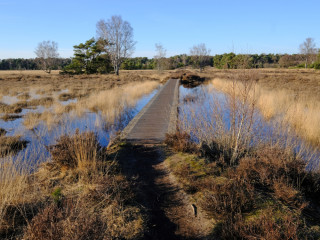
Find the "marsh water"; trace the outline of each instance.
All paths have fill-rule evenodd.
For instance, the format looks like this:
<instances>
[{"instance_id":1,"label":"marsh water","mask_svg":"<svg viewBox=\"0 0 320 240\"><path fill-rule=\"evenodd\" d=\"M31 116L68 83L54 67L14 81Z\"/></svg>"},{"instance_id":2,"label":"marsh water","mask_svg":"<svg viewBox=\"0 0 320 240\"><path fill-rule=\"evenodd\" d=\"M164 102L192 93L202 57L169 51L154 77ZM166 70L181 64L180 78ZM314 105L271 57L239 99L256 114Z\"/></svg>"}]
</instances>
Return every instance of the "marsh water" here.
<instances>
[{"instance_id":1,"label":"marsh water","mask_svg":"<svg viewBox=\"0 0 320 240\"><path fill-rule=\"evenodd\" d=\"M192 87L186 87L181 85L179 91L180 107L179 111L180 127L191 135L192 140L196 142L206 141L209 142L213 140L215 135L229 134L232 122L232 110L230 106L229 96L223 92L219 91L210 83ZM270 120L266 120L256 107L254 110L246 109L246 113L253 115L246 119L250 123L244 127L244 134L249 140L249 147L253 147L262 144L270 144L287 149L292 149L296 155L303 158L308 164L308 168L312 169L319 166L320 152L318 148L313 146L303 139L284 121L282 116L280 115ZM236 124L240 122L239 112L237 112L234 120ZM242 106L242 108L251 108L247 106ZM218 138L221 136L215 136Z\"/></svg>"},{"instance_id":2,"label":"marsh water","mask_svg":"<svg viewBox=\"0 0 320 240\"><path fill-rule=\"evenodd\" d=\"M116 135L117 132L122 130L134 117L150 100L158 91L160 86L150 93L145 95L138 99L133 107L125 107L112 123L105 121L105 117L100 111L96 112L87 110L79 116L71 111L63 113L58 123L48 126L45 122L41 121L33 129L27 129L24 125L24 115L31 113L42 113L45 111L53 111L52 107L47 108L43 106L38 106L32 109L23 109L21 113L18 114L20 117L11 121L5 121L0 118L0 127L7 131L6 136L21 136L21 139L28 141L27 147L13 157L22 160L32 160L32 162L37 163L45 161L50 158L50 154L48 151L48 146L55 144L60 137L64 135L72 135L77 131L81 132L92 131L96 134L98 140L101 146L107 146L111 138ZM19 101L16 97L5 96L2 100L7 104L12 104ZM73 99L66 101L60 101L59 104L63 105L67 105L71 103L76 103L77 99Z\"/></svg>"},{"instance_id":3,"label":"marsh water","mask_svg":"<svg viewBox=\"0 0 320 240\"><path fill-rule=\"evenodd\" d=\"M7 136L21 136L22 139L29 142L26 148L18 153L15 157L22 159L31 159L35 162L47 161L50 157L47 147L56 143L59 138L64 135L72 135L77 131L81 132L90 131L94 131L101 146L107 146L111 138L124 128L149 101L158 91L160 87L138 99L133 107L125 107L112 123L106 123L104 115L100 112L87 111L79 116L70 112L63 113L62 117L59 122L49 127L42 121L29 131L24 125L24 120L23 116L29 113L41 113L52 109L42 106L38 106L32 109L24 109L19 115L22 117L9 121L0 120L0 127L7 131ZM210 141L209 137L227 132L231 125L231 111L228 101L228 96L224 93L215 89L211 83L189 88L181 85L179 89L180 107L180 126L183 130L187 130L191 134L193 141L198 142L204 140ZM283 123L280 118L267 121L262 117L257 108L252 115L252 123L250 127L250 146L265 143L282 144L282 147L293 146L295 152L301 156L312 165L318 165L320 153L318 149L314 148L309 145L289 128L284 128ZM18 102L17 97L4 96L1 101L8 104ZM60 105L67 105L73 103L77 103L77 99L71 99L67 101L60 101ZM39 97L33 93L32 98ZM220 128L220 132L216 130Z\"/></svg>"}]
</instances>

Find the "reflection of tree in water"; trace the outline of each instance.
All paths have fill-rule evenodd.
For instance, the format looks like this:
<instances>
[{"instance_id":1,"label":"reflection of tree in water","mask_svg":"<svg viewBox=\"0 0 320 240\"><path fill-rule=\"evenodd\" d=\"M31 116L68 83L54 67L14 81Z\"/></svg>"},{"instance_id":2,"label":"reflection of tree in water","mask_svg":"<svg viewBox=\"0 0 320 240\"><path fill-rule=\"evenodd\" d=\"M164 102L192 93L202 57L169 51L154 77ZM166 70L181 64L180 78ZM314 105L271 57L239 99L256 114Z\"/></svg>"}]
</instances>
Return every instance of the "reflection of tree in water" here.
<instances>
[{"instance_id":1,"label":"reflection of tree in water","mask_svg":"<svg viewBox=\"0 0 320 240\"><path fill-rule=\"evenodd\" d=\"M195 87L190 88L192 87L186 88L183 84L183 89L180 88L180 92L183 92L179 95L181 96L180 98L183 103L188 104L197 103L197 104L201 103L205 101L205 96L204 94L205 88L199 85Z\"/></svg>"}]
</instances>

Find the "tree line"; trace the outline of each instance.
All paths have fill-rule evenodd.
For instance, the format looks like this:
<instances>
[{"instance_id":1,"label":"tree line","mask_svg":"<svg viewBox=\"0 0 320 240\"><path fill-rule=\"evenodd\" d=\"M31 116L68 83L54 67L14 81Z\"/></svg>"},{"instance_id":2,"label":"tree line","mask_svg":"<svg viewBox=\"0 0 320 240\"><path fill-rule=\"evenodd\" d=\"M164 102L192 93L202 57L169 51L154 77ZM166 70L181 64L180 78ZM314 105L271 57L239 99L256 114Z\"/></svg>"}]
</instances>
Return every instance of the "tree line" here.
<instances>
[{"instance_id":1,"label":"tree line","mask_svg":"<svg viewBox=\"0 0 320 240\"><path fill-rule=\"evenodd\" d=\"M222 69L253 68L305 68L305 55L301 54L242 54L227 53L209 56L204 65ZM106 53L101 54L101 51L92 46L94 40L90 39L86 43L82 43L74 46L75 50L75 56L72 58L59 58L55 59L55 64L50 68L53 70L64 70L67 74L69 71L76 74L109 73L114 70L111 63ZM120 66L120 69L125 70L143 70L147 69L162 70L171 70L183 67L198 67L197 62L193 57L186 54L183 54L161 59L162 62L160 67L157 58L137 57L125 59ZM43 68L39 64L39 59L27 59L19 58L17 59L6 59L0 60L0 70L40 70ZM314 55L314 61L307 64L307 68L313 68L320 69L320 55ZM84 51L84 49L89 49Z\"/></svg>"},{"instance_id":2,"label":"tree line","mask_svg":"<svg viewBox=\"0 0 320 240\"><path fill-rule=\"evenodd\" d=\"M189 54L182 54L170 57L166 57L166 50L161 43L155 43L155 54L154 58L140 57L131 58L136 43L133 38L133 29L129 22L123 20L121 16L112 16L110 19L97 21L96 28L97 38L93 37L85 42L74 46L74 56L71 58L59 58L58 45L55 41L41 41L35 49L36 59L6 59L0 60L0 70L34 70L41 69L48 73L52 70L62 70L62 73L73 74L89 74L100 73L100 74L113 72L119 76L119 70L157 69L158 71L174 69L185 67L192 67L197 68L201 71L207 66L223 69L254 68L269 68L280 67L284 68L299 67L320 69L320 52L315 43L313 38L308 38L299 46L300 50L300 54L241 54L229 53L210 55L210 51L203 42L190 48Z\"/></svg>"},{"instance_id":3,"label":"tree line","mask_svg":"<svg viewBox=\"0 0 320 240\"><path fill-rule=\"evenodd\" d=\"M36 58L25 59L23 58L12 58L8 59L4 59L0 60L0 70L42 70L42 66L40 64L39 66L40 59ZM55 63L51 66L52 70L62 70L63 68L71 63L71 59L69 58L57 58L53 60Z\"/></svg>"}]
</instances>

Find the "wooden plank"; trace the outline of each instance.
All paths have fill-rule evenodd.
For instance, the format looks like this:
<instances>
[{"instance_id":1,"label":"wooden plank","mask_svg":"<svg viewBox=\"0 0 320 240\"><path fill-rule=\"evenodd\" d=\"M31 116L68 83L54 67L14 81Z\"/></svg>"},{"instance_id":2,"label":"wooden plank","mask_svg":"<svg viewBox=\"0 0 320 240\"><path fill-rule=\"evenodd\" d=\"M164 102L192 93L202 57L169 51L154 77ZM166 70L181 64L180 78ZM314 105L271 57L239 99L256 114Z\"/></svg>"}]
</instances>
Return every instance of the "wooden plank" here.
<instances>
[{"instance_id":1,"label":"wooden plank","mask_svg":"<svg viewBox=\"0 0 320 240\"><path fill-rule=\"evenodd\" d=\"M147 143L160 143L164 141L166 133L175 131L177 122L177 112L179 93L179 79L170 79L159 91L141 111L128 125L123 131L120 137L130 142Z\"/></svg>"}]
</instances>

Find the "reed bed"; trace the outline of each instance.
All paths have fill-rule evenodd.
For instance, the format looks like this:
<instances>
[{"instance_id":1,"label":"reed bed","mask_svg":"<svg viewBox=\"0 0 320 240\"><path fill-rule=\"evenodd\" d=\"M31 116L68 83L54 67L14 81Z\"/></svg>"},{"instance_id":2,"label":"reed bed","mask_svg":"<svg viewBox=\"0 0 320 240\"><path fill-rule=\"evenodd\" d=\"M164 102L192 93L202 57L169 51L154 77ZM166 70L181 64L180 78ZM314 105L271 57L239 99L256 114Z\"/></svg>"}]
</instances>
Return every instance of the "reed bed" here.
<instances>
[{"instance_id":1,"label":"reed bed","mask_svg":"<svg viewBox=\"0 0 320 240\"><path fill-rule=\"evenodd\" d=\"M270 90L260 84L256 84L253 93L259 110L265 119L269 120L281 118L288 124L302 137L314 145L320 147L320 105L318 101L318 96L311 96L307 97L292 90L280 89ZM229 80L217 79L211 80L211 84L216 88L226 93L230 93L230 89L232 88L233 82ZM237 89L237 92L244 88L241 82Z\"/></svg>"}]
</instances>

